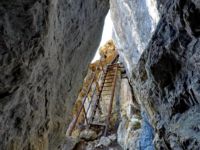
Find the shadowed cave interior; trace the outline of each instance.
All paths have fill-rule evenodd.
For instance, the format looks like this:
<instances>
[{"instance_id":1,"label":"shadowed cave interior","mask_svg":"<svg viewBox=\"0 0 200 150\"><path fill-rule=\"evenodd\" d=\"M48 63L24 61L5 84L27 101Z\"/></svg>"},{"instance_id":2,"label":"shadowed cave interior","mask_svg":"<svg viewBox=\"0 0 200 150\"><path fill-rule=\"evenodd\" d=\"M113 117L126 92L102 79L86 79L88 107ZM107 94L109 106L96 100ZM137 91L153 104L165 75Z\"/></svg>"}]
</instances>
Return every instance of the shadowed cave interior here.
<instances>
[{"instance_id":1,"label":"shadowed cave interior","mask_svg":"<svg viewBox=\"0 0 200 150\"><path fill-rule=\"evenodd\" d=\"M7 150L118 150L200 150L200 84L199 53L200 43L199 39L200 23L198 19L200 12L200 4L198 0L105 0L30 0L26 1L22 0L9 1L1 0L0 5L0 150ZM105 19L108 12L113 25L109 37L102 43L101 40ZM97 50L100 58L92 60Z\"/></svg>"}]
</instances>

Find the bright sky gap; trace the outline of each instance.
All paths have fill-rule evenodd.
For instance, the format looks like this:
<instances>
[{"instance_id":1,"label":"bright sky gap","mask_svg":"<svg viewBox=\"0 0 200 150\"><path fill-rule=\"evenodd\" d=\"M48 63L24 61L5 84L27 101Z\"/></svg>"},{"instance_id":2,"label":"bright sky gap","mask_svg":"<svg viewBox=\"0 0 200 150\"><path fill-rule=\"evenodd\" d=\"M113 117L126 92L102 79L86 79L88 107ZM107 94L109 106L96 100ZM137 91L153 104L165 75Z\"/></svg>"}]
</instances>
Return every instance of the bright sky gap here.
<instances>
[{"instance_id":1,"label":"bright sky gap","mask_svg":"<svg viewBox=\"0 0 200 150\"><path fill-rule=\"evenodd\" d=\"M96 53L95 56L92 61L93 62L99 59L100 57L98 50L99 48L105 44L108 40L112 39L112 33L113 25L110 14L110 11L109 11L105 19L105 20L102 36L101 41Z\"/></svg>"}]
</instances>

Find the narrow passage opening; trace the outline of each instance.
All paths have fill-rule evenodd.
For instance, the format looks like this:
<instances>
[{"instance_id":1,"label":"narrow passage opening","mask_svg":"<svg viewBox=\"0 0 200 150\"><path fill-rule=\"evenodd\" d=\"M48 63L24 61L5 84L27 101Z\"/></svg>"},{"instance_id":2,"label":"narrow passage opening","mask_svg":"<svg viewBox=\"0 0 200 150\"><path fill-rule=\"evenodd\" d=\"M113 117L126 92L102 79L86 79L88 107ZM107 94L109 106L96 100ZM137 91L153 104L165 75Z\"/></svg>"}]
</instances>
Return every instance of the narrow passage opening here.
<instances>
[{"instance_id":1,"label":"narrow passage opening","mask_svg":"<svg viewBox=\"0 0 200 150\"><path fill-rule=\"evenodd\" d=\"M113 26L110 15L109 11L105 20L105 22L101 41L100 43L95 56L92 61L88 69L88 71L83 83L83 85L72 111L73 118L68 128L67 132L67 136L80 139L78 146L75 150L83 149L87 149L88 143L93 144L94 147L101 147L102 145L105 147L109 145L110 148L116 148L120 150L121 148L117 141L117 133L121 122L122 114L131 104L132 100L131 92L128 82L125 69L122 63L120 63L118 54L116 48L112 39L112 32ZM127 97L124 100L120 97ZM125 105L121 106L123 102ZM104 142L107 141L108 145ZM83 148L77 148L81 146Z\"/></svg>"}]
</instances>

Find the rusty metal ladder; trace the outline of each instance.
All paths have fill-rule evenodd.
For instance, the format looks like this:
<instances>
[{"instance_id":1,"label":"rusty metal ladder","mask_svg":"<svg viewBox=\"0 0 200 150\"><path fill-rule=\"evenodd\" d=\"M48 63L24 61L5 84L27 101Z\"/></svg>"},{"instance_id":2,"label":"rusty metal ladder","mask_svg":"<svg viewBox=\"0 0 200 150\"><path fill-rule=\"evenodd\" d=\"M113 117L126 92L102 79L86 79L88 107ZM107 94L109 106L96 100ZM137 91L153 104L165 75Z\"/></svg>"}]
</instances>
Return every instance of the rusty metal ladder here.
<instances>
[{"instance_id":1,"label":"rusty metal ladder","mask_svg":"<svg viewBox=\"0 0 200 150\"><path fill-rule=\"evenodd\" d=\"M103 126L105 127L104 134L105 136L109 127L111 114L112 112L113 98L114 100L115 87L117 78L118 68L119 64L116 63L118 59L119 56L117 55L109 65L107 65L105 72L102 68L102 72L103 74L101 79L99 77L98 81L102 79L102 84L101 82L99 90L97 93L97 98L95 102L95 106L92 113L90 122L89 120L88 122L87 114L91 104L92 100L91 101L87 110L85 112L84 105L85 103L89 93L95 80L95 73L93 73L93 76L90 84L89 85L87 92L84 98L83 99L82 104L75 118L73 119L72 124L69 128L69 135L70 137L75 127L79 117L82 111L84 112L85 119L88 126ZM108 110L108 116L107 114L106 124L96 123L93 122L96 112L96 111L98 108L100 109L99 103L102 96L102 92L107 90L104 88L107 88L106 87L111 87L110 102ZM95 87L95 89L93 92L92 97L94 96L96 89ZM99 67L101 60L98 66Z\"/></svg>"},{"instance_id":2,"label":"rusty metal ladder","mask_svg":"<svg viewBox=\"0 0 200 150\"><path fill-rule=\"evenodd\" d=\"M103 89L104 92L106 89L107 88L111 88L111 93L105 95L110 96L110 102L108 110L108 113L106 121L106 126L104 132L104 136L106 136L110 123L110 119L111 117L113 104L115 92L116 84L118 73L118 64L116 64L108 66L108 74L105 79L105 84L106 82L105 86L104 85L105 90ZM109 72L111 73L109 76ZM107 83L106 80L106 79L107 79Z\"/></svg>"},{"instance_id":3,"label":"rusty metal ladder","mask_svg":"<svg viewBox=\"0 0 200 150\"><path fill-rule=\"evenodd\" d=\"M107 71L103 72L102 81L99 92L97 94L97 98L95 102L95 108L94 106L93 111L91 119L89 123L89 124L94 126L95 125L104 126L104 133L105 137L109 128L111 115L112 113L112 109L114 97L115 91L116 82L118 73L118 70L119 64L117 63L116 62L118 58L117 56L111 63L112 64L107 65L106 70ZM99 103L102 98L102 96L104 96L106 95L102 93L104 92L110 92L112 93L107 93L106 96L110 96L108 100L110 101L110 102L109 106L108 111L107 117L105 123L106 124L96 123L93 122L95 117L96 112L98 107L100 107Z\"/></svg>"}]
</instances>

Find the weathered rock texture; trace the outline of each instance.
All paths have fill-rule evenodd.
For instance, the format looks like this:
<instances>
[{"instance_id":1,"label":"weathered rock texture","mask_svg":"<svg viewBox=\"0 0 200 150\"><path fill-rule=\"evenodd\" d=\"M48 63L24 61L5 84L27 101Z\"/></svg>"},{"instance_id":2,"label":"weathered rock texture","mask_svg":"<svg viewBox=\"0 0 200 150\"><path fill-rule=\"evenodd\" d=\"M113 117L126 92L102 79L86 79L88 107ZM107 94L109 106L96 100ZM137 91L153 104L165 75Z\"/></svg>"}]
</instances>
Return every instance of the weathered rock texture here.
<instances>
[{"instance_id":1,"label":"weathered rock texture","mask_svg":"<svg viewBox=\"0 0 200 150\"><path fill-rule=\"evenodd\" d=\"M108 0L87 0L83 1L79 0L48 0L31 0L27 1L17 0L13 1L9 0L1 0L0 3L0 149L3 150L7 149L11 150L32 149L50 149L54 150L58 148L64 136L66 128L71 118L69 114L78 91L86 71L87 66L91 60L95 52L100 40L104 18L108 10L109 6Z\"/></svg>"},{"instance_id":2,"label":"weathered rock texture","mask_svg":"<svg viewBox=\"0 0 200 150\"><path fill-rule=\"evenodd\" d=\"M140 149L139 144L139 138L141 131L141 120L140 113L138 109L139 106L138 105L134 98L130 85L127 78L123 78L121 81L119 98L120 116L120 122L117 133L117 140L118 142L124 150L130 149L128 150L138 150Z\"/></svg>"},{"instance_id":3,"label":"weathered rock texture","mask_svg":"<svg viewBox=\"0 0 200 150\"><path fill-rule=\"evenodd\" d=\"M158 11L156 7L156 1L154 0L112 0L110 1L111 5L111 17L113 21L114 29L113 37L117 48L119 51L120 56L128 69L129 75L131 72L133 64L137 63L142 53L146 47L152 35L159 20L159 15Z\"/></svg>"},{"instance_id":4,"label":"weathered rock texture","mask_svg":"<svg viewBox=\"0 0 200 150\"><path fill-rule=\"evenodd\" d=\"M155 131L155 138L154 140L156 149L173 149L180 150L184 149L191 150L198 150L200 146L200 109L199 105L200 101L200 69L199 64L200 56L199 52L200 44L200 22L198 18L200 14L200 4L198 0L169 0L165 1L157 0L161 18L156 30L147 48L142 55L136 67L133 67L132 76L132 84L136 98L142 107L147 113L150 119L150 122ZM134 60L124 61L129 64L133 64ZM131 38L126 39L131 41Z\"/></svg>"}]
</instances>

